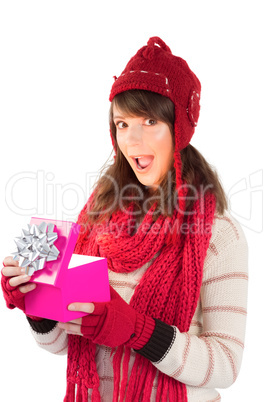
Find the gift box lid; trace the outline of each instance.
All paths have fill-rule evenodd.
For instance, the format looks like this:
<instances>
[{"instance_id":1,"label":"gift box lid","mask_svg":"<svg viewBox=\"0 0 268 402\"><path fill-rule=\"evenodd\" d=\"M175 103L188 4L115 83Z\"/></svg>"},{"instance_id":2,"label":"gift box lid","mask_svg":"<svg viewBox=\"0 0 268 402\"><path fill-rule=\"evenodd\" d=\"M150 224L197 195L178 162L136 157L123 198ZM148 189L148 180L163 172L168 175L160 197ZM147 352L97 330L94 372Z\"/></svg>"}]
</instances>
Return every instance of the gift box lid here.
<instances>
[{"instance_id":1,"label":"gift box lid","mask_svg":"<svg viewBox=\"0 0 268 402\"><path fill-rule=\"evenodd\" d=\"M56 260L52 261L46 261L44 268L38 271L34 272L30 280L30 282L47 284L56 286L60 286L64 278L64 274L68 268L70 260L72 256L80 230L80 225L72 222L32 217L30 223L32 225L34 224L38 226L43 222L54 225L53 232L57 233L58 237L54 244L59 251L59 254Z\"/></svg>"}]
</instances>

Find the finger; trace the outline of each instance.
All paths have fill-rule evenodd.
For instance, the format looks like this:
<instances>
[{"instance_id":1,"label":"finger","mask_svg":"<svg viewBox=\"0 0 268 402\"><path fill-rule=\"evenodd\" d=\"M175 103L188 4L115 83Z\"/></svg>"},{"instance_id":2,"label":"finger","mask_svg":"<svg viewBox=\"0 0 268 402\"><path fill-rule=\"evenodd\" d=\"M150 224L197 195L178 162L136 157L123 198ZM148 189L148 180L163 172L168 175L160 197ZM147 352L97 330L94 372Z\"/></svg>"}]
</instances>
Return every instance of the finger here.
<instances>
[{"instance_id":1,"label":"finger","mask_svg":"<svg viewBox=\"0 0 268 402\"><path fill-rule=\"evenodd\" d=\"M25 268L22 268L18 266L13 266L9 265L11 266L7 266L2 269L2 274L9 277L21 275L25 273Z\"/></svg>"},{"instance_id":2,"label":"finger","mask_svg":"<svg viewBox=\"0 0 268 402\"><path fill-rule=\"evenodd\" d=\"M58 323L58 327L65 330L65 331L69 333L72 332L72 333L77 335L81 335L81 326L76 324L73 324L68 322L66 323Z\"/></svg>"},{"instance_id":3,"label":"finger","mask_svg":"<svg viewBox=\"0 0 268 402\"><path fill-rule=\"evenodd\" d=\"M3 263L4 266L19 266L19 261L15 261L12 256L8 256L4 258Z\"/></svg>"},{"instance_id":4,"label":"finger","mask_svg":"<svg viewBox=\"0 0 268 402\"><path fill-rule=\"evenodd\" d=\"M79 319L75 319L68 322L76 324L81 325L82 323L82 318L77 318Z\"/></svg>"},{"instance_id":5,"label":"finger","mask_svg":"<svg viewBox=\"0 0 268 402\"><path fill-rule=\"evenodd\" d=\"M9 280L9 284L11 287L15 287L27 282L31 279L31 276L29 276L25 274L26 275L21 275L13 277Z\"/></svg>"},{"instance_id":6,"label":"finger","mask_svg":"<svg viewBox=\"0 0 268 402\"><path fill-rule=\"evenodd\" d=\"M65 331L67 335L76 335L79 336L77 335L82 336L84 335L80 333L76 333L71 331Z\"/></svg>"},{"instance_id":7,"label":"finger","mask_svg":"<svg viewBox=\"0 0 268 402\"><path fill-rule=\"evenodd\" d=\"M35 289L36 288L36 284L32 283L22 286L20 286L19 289L21 292L22 293L24 294L29 292Z\"/></svg>"},{"instance_id":8,"label":"finger","mask_svg":"<svg viewBox=\"0 0 268 402\"><path fill-rule=\"evenodd\" d=\"M94 312L94 309L95 307L93 303L73 303L68 306L68 310L73 311L79 311L84 312L90 314Z\"/></svg>"}]
</instances>

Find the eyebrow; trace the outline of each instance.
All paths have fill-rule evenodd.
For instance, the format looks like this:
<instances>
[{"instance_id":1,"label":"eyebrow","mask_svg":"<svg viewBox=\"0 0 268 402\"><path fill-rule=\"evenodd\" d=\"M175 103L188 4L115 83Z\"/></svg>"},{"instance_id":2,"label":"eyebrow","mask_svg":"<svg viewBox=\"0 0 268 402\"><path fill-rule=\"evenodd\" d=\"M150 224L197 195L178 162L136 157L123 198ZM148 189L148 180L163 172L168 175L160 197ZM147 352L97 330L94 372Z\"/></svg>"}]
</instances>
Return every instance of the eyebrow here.
<instances>
[{"instance_id":1,"label":"eyebrow","mask_svg":"<svg viewBox=\"0 0 268 402\"><path fill-rule=\"evenodd\" d=\"M117 115L112 117L114 118L112 119L118 119L118 118L122 119L126 118L123 116Z\"/></svg>"}]
</instances>

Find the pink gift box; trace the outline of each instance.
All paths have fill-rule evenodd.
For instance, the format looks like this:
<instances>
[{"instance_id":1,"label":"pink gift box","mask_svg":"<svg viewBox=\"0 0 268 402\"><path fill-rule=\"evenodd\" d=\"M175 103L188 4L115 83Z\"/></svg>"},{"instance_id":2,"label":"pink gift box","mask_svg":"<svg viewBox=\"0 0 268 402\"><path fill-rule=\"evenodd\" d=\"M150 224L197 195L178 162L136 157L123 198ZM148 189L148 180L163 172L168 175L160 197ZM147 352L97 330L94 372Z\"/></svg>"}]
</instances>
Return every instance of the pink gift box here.
<instances>
[{"instance_id":1,"label":"pink gift box","mask_svg":"<svg viewBox=\"0 0 268 402\"><path fill-rule=\"evenodd\" d=\"M62 322L66 322L86 315L86 313L80 312L72 312L67 309L68 305L73 302L105 302L110 300L110 293L107 262L105 258L73 254L73 252L79 233L80 225L70 222L39 218L32 218L30 224L34 224L38 225L42 222L50 223L55 225L54 230L58 234L58 238L54 243L60 253L56 261L48 261L42 270L36 271L32 276L30 281L37 284L36 289L30 292L25 295L25 306L27 315L50 319Z\"/></svg>"}]
</instances>

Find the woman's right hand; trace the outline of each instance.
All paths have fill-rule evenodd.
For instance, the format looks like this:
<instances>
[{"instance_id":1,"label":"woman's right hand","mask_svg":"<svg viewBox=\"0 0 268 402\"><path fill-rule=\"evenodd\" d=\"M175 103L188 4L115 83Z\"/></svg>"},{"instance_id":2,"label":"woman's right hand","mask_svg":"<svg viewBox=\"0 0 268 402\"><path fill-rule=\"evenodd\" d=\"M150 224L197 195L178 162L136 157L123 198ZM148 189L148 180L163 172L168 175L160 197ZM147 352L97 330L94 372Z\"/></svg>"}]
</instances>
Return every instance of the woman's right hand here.
<instances>
[{"instance_id":1,"label":"woman's right hand","mask_svg":"<svg viewBox=\"0 0 268 402\"><path fill-rule=\"evenodd\" d=\"M4 296L8 308L12 309L16 307L20 309L25 313L25 309L24 298L25 294L35 289L37 284L32 283L28 283L31 278L32 277L25 274L25 269L20 267L18 261L13 260L13 259L10 255L4 259L3 263L4 267L2 271L1 283Z\"/></svg>"}]
</instances>

